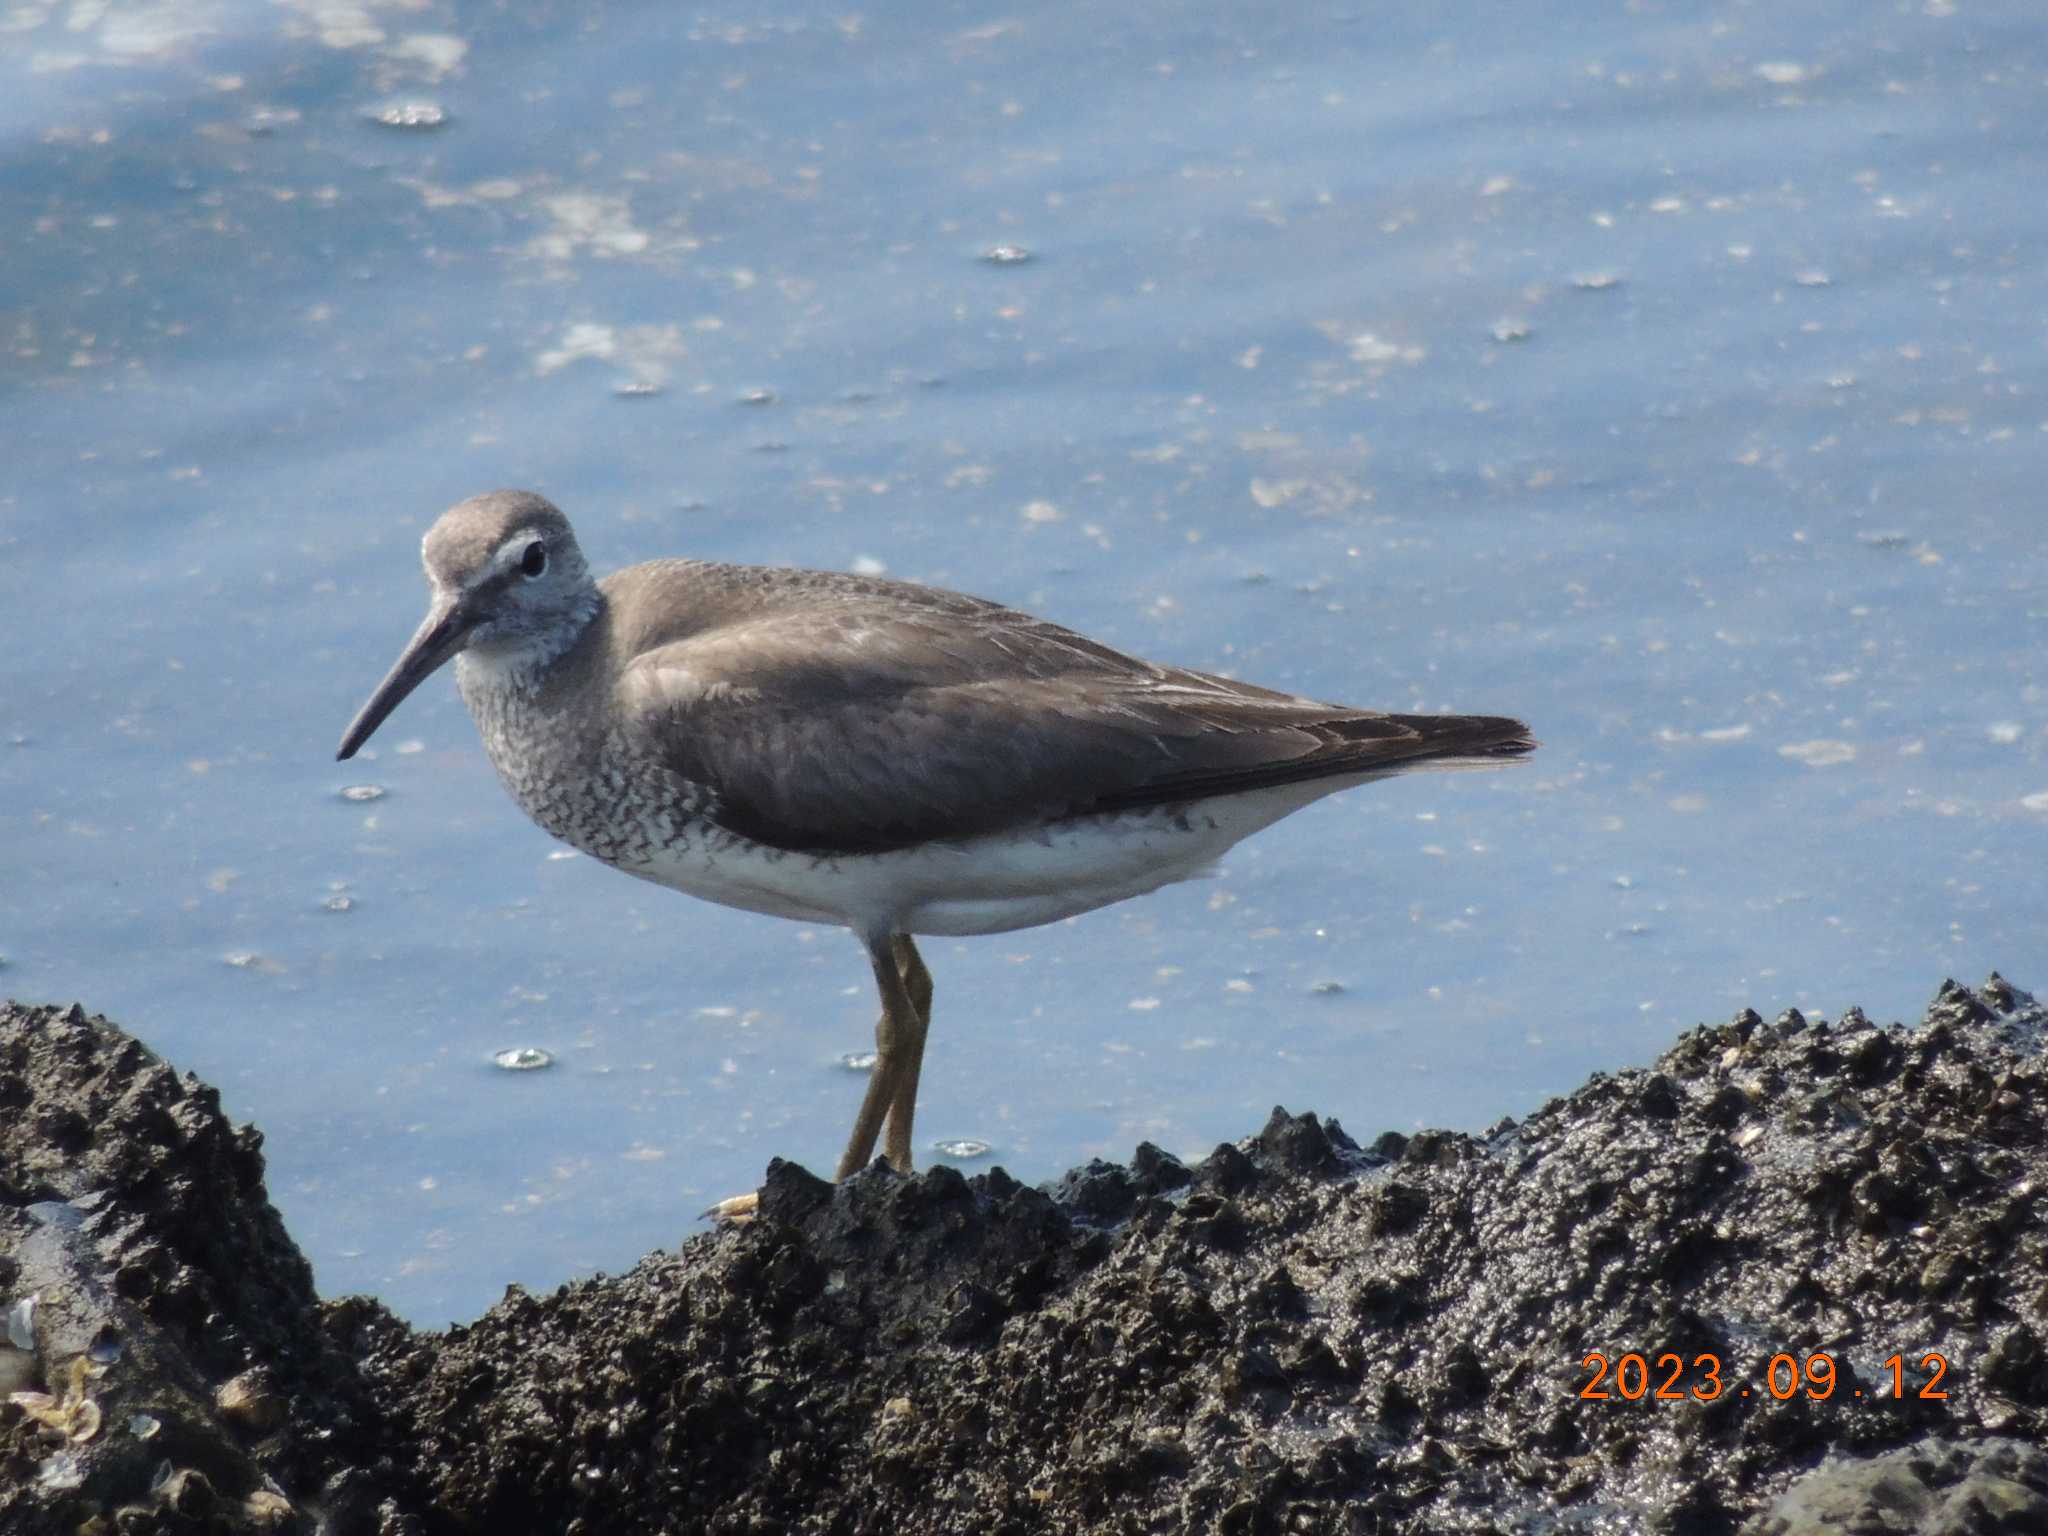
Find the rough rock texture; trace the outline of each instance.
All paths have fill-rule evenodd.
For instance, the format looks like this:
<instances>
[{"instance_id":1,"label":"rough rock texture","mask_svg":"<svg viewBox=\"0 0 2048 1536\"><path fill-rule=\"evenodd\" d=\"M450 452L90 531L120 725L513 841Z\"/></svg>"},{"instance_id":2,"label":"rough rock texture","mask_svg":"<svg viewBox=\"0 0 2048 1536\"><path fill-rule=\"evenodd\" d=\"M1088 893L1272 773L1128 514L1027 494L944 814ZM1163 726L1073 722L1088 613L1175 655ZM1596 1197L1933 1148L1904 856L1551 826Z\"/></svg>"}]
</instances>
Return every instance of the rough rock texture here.
<instances>
[{"instance_id":1,"label":"rough rock texture","mask_svg":"<svg viewBox=\"0 0 2048 1536\"><path fill-rule=\"evenodd\" d=\"M1968 1445L1934 1438L1863 1460L1835 1458L1798 1481L1769 1511L1744 1529L1753 1536L1890 1536L1901 1531L1953 1536L1990 1529L2025 1536L2048 1531L2048 1451L2009 1440L1991 1439Z\"/></svg>"},{"instance_id":2,"label":"rough rock texture","mask_svg":"<svg viewBox=\"0 0 2048 1536\"><path fill-rule=\"evenodd\" d=\"M1191 1168L1143 1146L1128 1168L1094 1163L1047 1192L940 1168L907 1181L878 1168L836 1189L787 1164L772 1164L758 1221L542 1298L514 1293L471 1326L423 1335L361 1298L320 1305L262 1193L254 1134L223 1125L209 1096L99 1020L21 1008L0 1016L0 1300L35 1291L40 1411L0 1409L0 1532L314 1529L350 1532L1493 1532L2040 1532L2048 1529L2048 1222L2048 1013L1996 977L1975 993L1947 984L1918 1028L1754 1016L1688 1033L1650 1069L1606 1077L1483 1139L1435 1132L1356 1145L1332 1122L1285 1115ZM144 1449L127 1422L143 1400L184 1413L175 1449L159 1434ZM72 1357L117 1338L127 1352L98 1375L77 1376Z\"/></svg>"},{"instance_id":3,"label":"rough rock texture","mask_svg":"<svg viewBox=\"0 0 2048 1536\"><path fill-rule=\"evenodd\" d=\"M80 1384L100 1427L91 1437L62 1443L31 1415L0 1407L0 1532L75 1531L95 1507L138 1510L118 1530L238 1528L245 1501L286 1486L301 1496L339 1477L338 1494L371 1469L391 1481L363 1427L384 1424L356 1364L324 1334L310 1270L266 1197L260 1131L228 1125L215 1088L173 1070L120 1029L81 1010L8 1006L0 1014L0 1307L35 1298L32 1318L10 1319L33 1338L34 1351L17 1353L0 1337L0 1379L61 1400L80 1356L98 1372ZM79 1491L60 1487L72 1474L85 1479Z\"/></svg>"}]
</instances>

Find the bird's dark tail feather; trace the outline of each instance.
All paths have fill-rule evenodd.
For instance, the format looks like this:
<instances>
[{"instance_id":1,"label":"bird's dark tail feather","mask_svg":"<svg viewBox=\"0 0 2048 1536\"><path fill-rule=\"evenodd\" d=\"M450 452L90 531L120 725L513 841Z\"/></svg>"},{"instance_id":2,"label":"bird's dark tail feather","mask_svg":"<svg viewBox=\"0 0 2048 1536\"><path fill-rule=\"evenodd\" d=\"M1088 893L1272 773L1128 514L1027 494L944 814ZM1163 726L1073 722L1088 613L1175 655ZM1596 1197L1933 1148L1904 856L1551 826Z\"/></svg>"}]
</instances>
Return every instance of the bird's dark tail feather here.
<instances>
[{"instance_id":1,"label":"bird's dark tail feather","mask_svg":"<svg viewBox=\"0 0 2048 1536\"><path fill-rule=\"evenodd\" d=\"M1442 758L1494 761L1522 758L1539 746L1526 723L1509 717L1465 716L1392 715L1371 734L1371 739L1381 739L1388 723L1410 733L1411 750L1400 755L1412 761Z\"/></svg>"}]
</instances>

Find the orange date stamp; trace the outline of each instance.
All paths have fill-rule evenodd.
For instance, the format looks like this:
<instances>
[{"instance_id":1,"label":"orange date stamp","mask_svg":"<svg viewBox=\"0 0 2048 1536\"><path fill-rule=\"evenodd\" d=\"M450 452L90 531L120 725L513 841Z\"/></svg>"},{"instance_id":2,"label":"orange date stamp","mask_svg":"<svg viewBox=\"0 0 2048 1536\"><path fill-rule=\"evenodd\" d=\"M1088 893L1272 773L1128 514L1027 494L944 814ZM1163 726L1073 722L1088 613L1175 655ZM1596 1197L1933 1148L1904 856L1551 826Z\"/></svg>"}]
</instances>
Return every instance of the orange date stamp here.
<instances>
[{"instance_id":1,"label":"orange date stamp","mask_svg":"<svg viewBox=\"0 0 2048 1536\"><path fill-rule=\"evenodd\" d=\"M1632 1351L1615 1356L1596 1352L1585 1355L1581 1368L1591 1373L1577 1395L1590 1401L1715 1401L1728 1394L1746 1398L1753 1395L1750 1385L1725 1382L1721 1356L1703 1351L1689 1360L1675 1351L1652 1356ZM1834 1397L1843 1380L1833 1356L1818 1352L1802 1358L1783 1352L1771 1356L1757 1392L1782 1402L1798 1398L1819 1402ZM1948 1393L1940 1387L1950 1363L1938 1352L1926 1352L1916 1364L1898 1353L1881 1363L1891 1382L1889 1395L1849 1384L1846 1397L1873 1400L1915 1398L1924 1401L1945 1401Z\"/></svg>"}]
</instances>

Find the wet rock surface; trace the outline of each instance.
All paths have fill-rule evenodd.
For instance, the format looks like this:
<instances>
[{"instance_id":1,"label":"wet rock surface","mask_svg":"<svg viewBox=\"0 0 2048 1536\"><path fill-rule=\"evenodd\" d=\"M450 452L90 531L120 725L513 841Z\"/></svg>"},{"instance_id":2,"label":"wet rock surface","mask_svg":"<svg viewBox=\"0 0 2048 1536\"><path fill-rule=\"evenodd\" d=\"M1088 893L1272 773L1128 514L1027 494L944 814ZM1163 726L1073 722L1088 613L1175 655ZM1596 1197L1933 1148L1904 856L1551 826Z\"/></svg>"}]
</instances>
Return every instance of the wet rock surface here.
<instances>
[{"instance_id":1,"label":"wet rock surface","mask_svg":"<svg viewBox=\"0 0 2048 1536\"><path fill-rule=\"evenodd\" d=\"M1891 1532L1957 1533L1991 1531L2029 1533L2048 1531L2048 1450L2002 1438L1962 1445L1936 1437L1865 1459L1835 1458L1798 1480L1763 1516L1744 1527L1744 1536L1888 1536Z\"/></svg>"},{"instance_id":2,"label":"wet rock surface","mask_svg":"<svg viewBox=\"0 0 2048 1536\"><path fill-rule=\"evenodd\" d=\"M259 1131L227 1123L213 1087L176 1072L123 1031L80 1010L6 1005L0 1012L0 1304L9 1310L0 1368L12 1406L0 1406L0 1533L81 1532L96 1515L109 1531L275 1529L279 1505L367 1467L390 1482L400 1475L378 1459L383 1417L355 1360L328 1338L309 1268L266 1197ZM235 1411L239 1379L258 1403L254 1414Z\"/></svg>"},{"instance_id":3,"label":"wet rock surface","mask_svg":"<svg viewBox=\"0 0 2048 1536\"><path fill-rule=\"evenodd\" d=\"M1262 1132L1190 1166L1143 1146L1127 1167L1093 1163L1045 1191L941 1168L907 1180L878 1168L835 1188L788 1164L771 1164L757 1221L543 1297L514 1292L470 1326L421 1334L361 1297L323 1304L263 1193L258 1138L221 1121L215 1097L103 1021L47 1008L0 1011L0 1306L36 1298L23 1349L0 1342L0 1381L28 1400L0 1408L0 1531L573 1532L906 1532L1171 1531L2036 1532L2048 1530L2048 1221L2048 1012L1997 977L1975 992L1947 983L1919 1026L1741 1016L1688 1033L1649 1069L1604 1077L1483 1139L1441 1132L1356 1143L1333 1122L1276 1112Z\"/></svg>"}]
</instances>

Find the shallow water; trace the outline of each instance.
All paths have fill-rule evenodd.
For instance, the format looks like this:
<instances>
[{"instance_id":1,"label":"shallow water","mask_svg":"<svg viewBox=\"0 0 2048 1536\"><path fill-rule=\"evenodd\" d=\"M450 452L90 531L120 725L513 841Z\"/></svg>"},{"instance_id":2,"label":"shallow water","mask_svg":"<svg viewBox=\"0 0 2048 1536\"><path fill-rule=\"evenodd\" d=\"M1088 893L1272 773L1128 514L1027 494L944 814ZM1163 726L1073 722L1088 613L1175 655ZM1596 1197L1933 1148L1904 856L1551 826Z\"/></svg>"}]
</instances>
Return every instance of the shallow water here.
<instances>
[{"instance_id":1,"label":"shallow water","mask_svg":"<svg viewBox=\"0 0 2048 1536\"><path fill-rule=\"evenodd\" d=\"M1220 876L1049 929L925 946L939 989L919 1139L988 1142L991 1161L1033 1180L1150 1139L1185 1155L1254 1129L1274 1102L1340 1116L1352 1131L1491 1123L1743 1005L1912 1016L1943 974L2048 983L2044 353L2048 51L2031 5L1566 10L1529 34L1476 5L1306 9L1282 19L1144 2L1077 25L1070 8L692 11L629 6L536 20L381 6L24 7L0 21L0 317L8 447L0 477L0 987L107 1010L266 1129L274 1192L329 1292L370 1289L424 1323L472 1315L500 1291L626 1265L782 1155L829 1169L851 1118L874 1008L865 964L848 936L704 906L558 853L500 794L450 683L430 683L346 766L332 744L418 620L417 537L444 505L490 485L532 485L564 503L600 568L662 553L883 570L1028 606L1136 652L1358 704L1520 713L1546 744L1527 768L1381 782L1312 808L1236 851ZM499 1071L494 1052L548 1050L548 1070Z\"/></svg>"}]
</instances>

